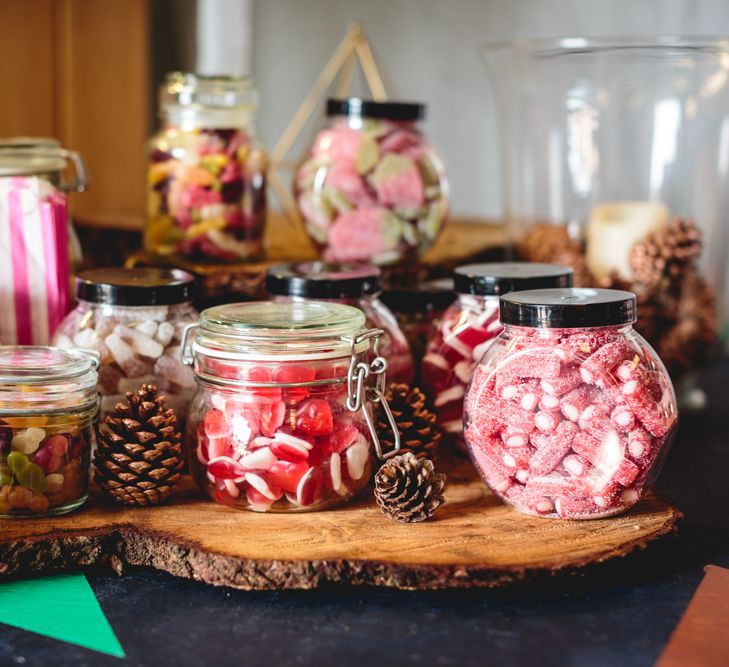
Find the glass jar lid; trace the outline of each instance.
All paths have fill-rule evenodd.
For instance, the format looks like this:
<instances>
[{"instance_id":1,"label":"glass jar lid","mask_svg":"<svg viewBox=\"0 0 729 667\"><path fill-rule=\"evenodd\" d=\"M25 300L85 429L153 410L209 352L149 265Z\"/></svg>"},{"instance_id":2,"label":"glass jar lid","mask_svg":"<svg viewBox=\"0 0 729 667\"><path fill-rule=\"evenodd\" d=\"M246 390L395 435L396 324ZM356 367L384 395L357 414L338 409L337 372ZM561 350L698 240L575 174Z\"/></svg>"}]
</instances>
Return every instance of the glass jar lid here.
<instances>
[{"instance_id":1,"label":"glass jar lid","mask_svg":"<svg viewBox=\"0 0 729 667\"><path fill-rule=\"evenodd\" d=\"M571 268L554 264L525 262L498 262L494 263L472 264L456 268L454 272L454 288L457 293L484 296L498 296L509 292L526 290L571 287L573 278L573 272Z\"/></svg>"},{"instance_id":2,"label":"glass jar lid","mask_svg":"<svg viewBox=\"0 0 729 667\"><path fill-rule=\"evenodd\" d=\"M69 350L40 346L0 346L0 415L15 415L23 413L56 412L78 412L92 409L97 404L97 360L89 354L76 350Z\"/></svg>"},{"instance_id":3,"label":"glass jar lid","mask_svg":"<svg viewBox=\"0 0 729 667\"><path fill-rule=\"evenodd\" d=\"M419 103L393 102L379 102L364 100L358 97L351 97L347 99L328 99L326 107L327 116L345 116L361 118L362 117L404 121L415 121L422 120L425 116L426 105Z\"/></svg>"},{"instance_id":4,"label":"glass jar lid","mask_svg":"<svg viewBox=\"0 0 729 667\"><path fill-rule=\"evenodd\" d=\"M309 301L305 302L279 303L267 301L230 304L210 308L202 312L192 345L192 352L227 359L254 359L285 360L312 358L330 358L348 356L351 352L351 339L363 330L366 316L359 309L337 303ZM365 351L369 346L369 341L363 341L356 351Z\"/></svg>"},{"instance_id":5,"label":"glass jar lid","mask_svg":"<svg viewBox=\"0 0 729 667\"><path fill-rule=\"evenodd\" d=\"M637 305L635 294L626 291L606 289L577 288L545 289L514 292L501 297L500 302L500 319L503 324L539 328L584 328L631 324L636 320Z\"/></svg>"},{"instance_id":6,"label":"glass jar lid","mask_svg":"<svg viewBox=\"0 0 729 667\"><path fill-rule=\"evenodd\" d=\"M448 277L420 283L415 289L391 289L383 292L381 298L388 307L397 313L419 313L424 315L433 312L443 311L451 305L456 297L454 291L453 280Z\"/></svg>"},{"instance_id":7,"label":"glass jar lid","mask_svg":"<svg viewBox=\"0 0 729 667\"><path fill-rule=\"evenodd\" d=\"M343 264L319 262L302 262L278 265L269 269L266 279L266 288L269 294L316 299L358 298L380 293L380 270L374 266L359 264Z\"/></svg>"},{"instance_id":8,"label":"glass jar lid","mask_svg":"<svg viewBox=\"0 0 729 667\"><path fill-rule=\"evenodd\" d=\"M196 291L195 278L187 272L177 269L147 268L101 268L81 272L76 279L76 296L79 300L97 304L123 306L160 306L181 304L193 300Z\"/></svg>"},{"instance_id":9,"label":"glass jar lid","mask_svg":"<svg viewBox=\"0 0 729 667\"><path fill-rule=\"evenodd\" d=\"M178 71L168 73L164 82L160 88L160 107L164 110L170 107L190 107L220 109L246 108L253 112L258 107L258 94L251 78L246 76L211 76Z\"/></svg>"},{"instance_id":10,"label":"glass jar lid","mask_svg":"<svg viewBox=\"0 0 729 667\"><path fill-rule=\"evenodd\" d=\"M20 176L55 173L64 171L66 167L66 161L64 153L58 140L44 137L21 137L9 137L0 139L0 176Z\"/></svg>"}]
</instances>

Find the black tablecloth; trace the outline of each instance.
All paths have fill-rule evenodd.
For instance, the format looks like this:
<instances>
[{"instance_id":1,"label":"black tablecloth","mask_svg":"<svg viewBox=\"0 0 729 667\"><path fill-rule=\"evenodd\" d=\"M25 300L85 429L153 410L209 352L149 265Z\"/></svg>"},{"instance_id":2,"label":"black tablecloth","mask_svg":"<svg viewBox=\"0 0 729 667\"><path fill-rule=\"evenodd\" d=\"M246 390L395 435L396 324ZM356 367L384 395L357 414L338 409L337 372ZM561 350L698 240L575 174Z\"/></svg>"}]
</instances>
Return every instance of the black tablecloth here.
<instances>
[{"instance_id":1,"label":"black tablecloth","mask_svg":"<svg viewBox=\"0 0 729 667\"><path fill-rule=\"evenodd\" d=\"M297 592L246 592L216 588L147 571L120 578L104 572L89 572L88 578L127 655L127 665L301 666L385 667L391 665L581 665L651 665L658 656L701 579L705 564L729 565L729 364L727 360L705 376L702 383L709 395L709 409L700 417L683 419L676 442L657 485L687 514L678 534L625 559L590 568L579 576L562 576L491 590L413 592L337 587ZM0 665L119 665L120 660L0 624Z\"/></svg>"}]
</instances>

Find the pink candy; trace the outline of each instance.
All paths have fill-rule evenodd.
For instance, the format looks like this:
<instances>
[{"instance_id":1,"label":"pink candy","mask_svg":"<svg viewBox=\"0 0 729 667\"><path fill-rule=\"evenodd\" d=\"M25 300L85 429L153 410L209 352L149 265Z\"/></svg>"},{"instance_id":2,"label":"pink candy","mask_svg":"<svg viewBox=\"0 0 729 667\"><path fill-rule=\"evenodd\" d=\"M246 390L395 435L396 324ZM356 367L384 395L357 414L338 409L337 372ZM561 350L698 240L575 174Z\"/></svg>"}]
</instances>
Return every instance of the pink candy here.
<instances>
[{"instance_id":1,"label":"pink candy","mask_svg":"<svg viewBox=\"0 0 729 667\"><path fill-rule=\"evenodd\" d=\"M661 377L644 348L633 346L623 334L605 329L590 335L565 330L552 337L519 337L503 347L500 354L490 353L491 360L476 372L466 400L465 435L470 454L483 478L498 495L521 511L544 516L580 518L609 515L625 509L640 499L650 470L675 428L676 418L674 404L661 398L671 394L667 380Z\"/></svg>"}]
</instances>

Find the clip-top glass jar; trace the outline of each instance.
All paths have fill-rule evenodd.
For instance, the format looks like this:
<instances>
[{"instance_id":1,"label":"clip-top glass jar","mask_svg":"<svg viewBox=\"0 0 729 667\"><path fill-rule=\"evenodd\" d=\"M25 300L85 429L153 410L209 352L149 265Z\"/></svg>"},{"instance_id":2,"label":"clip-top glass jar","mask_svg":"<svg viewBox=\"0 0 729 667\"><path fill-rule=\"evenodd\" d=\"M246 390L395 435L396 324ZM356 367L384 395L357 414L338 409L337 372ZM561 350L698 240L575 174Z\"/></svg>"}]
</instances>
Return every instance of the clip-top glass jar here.
<instances>
[{"instance_id":1,"label":"clip-top glass jar","mask_svg":"<svg viewBox=\"0 0 729 667\"><path fill-rule=\"evenodd\" d=\"M381 291L380 270L374 266L351 264L333 264L318 262L299 263L278 265L269 269L266 280L266 291L278 300L286 299L297 300L327 300L357 307L365 314L367 327L378 328L384 330L379 347L380 353L388 362L387 374L390 381L412 384L414 374L413 362L408 343L393 314L379 298Z\"/></svg>"},{"instance_id":2,"label":"clip-top glass jar","mask_svg":"<svg viewBox=\"0 0 729 667\"><path fill-rule=\"evenodd\" d=\"M653 349L631 326L636 319L636 298L630 291L574 288L518 292L501 297L500 314L504 329L477 367L465 399L465 437L473 463L492 491L519 511L540 516L568 518L593 518L615 514L635 505L655 479L674 436L677 424L676 395L665 368Z\"/></svg>"},{"instance_id":3,"label":"clip-top glass jar","mask_svg":"<svg viewBox=\"0 0 729 667\"><path fill-rule=\"evenodd\" d=\"M98 407L96 361L92 356L78 352L38 346L2 346L0 350L0 517L21 517L62 514L80 507L87 499L92 430Z\"/></svg>"},{"instance_id":4,"label":"clip-top glass jar","mask_svg":"<svg viewBox=\"0 0 729 667\"><path fill-rule=\"evenodd\" d=\"M62 323L54 338L54 345L64 349L73 348L92 350L100 355L99 380L102 420L117 402L125 400L125 392L136 392L142 384L155 384L167 398L167 406L173 408L183 425L195 387L194 375L180 360L181 340L186 326L197 321L198 315L191 302L195 293L195 279L191 274L178 270L151 268L101 268L80 273L76 281L77 306Z\"/></svg>"},{"instance_id":5,"label":"clip-top glass jar","mask_svg":"<svg viewBox=\"0 0 729 667\"><path fill-rule=\"evenodd\" d=\"M202 490L219 503L256 511L296 511L322 509L348 500L369 482L371 466L370 437L381 455L367 400L382 401L386 364L377 354L377 340L382 330L364 330L365 318L361 310L341 304L318 302L254 302L219 306L203 311L197 328L190 332L183 348L184 360L193 365L199 388L191 407L187 430L188 453L191 473ZM378 379L375 387L368 378Z\"/></svg>"},{"instance_id":6,"label":"clip-top glass jar","mask_svg":"<svg viewBox=\"0 0 729 667\"><path fill-rule=\"evenodd\" d=\"M145 234L145 249L154 254L207 262L232 262L249 260L262 255L262 240L266 211L266 182L267 154L253 138L253 122L258 103L257 91L248 77L203 76L189 73L174 72L168 75L160 91L160 104L163 127L151 141L148 174L148 221Z\"/></svg>"},{"instance_id":7,"label":"clip-top glass jar","mask_svg":"<svg viewBox=\"0 0 729 667\"><path fill-rule=\"evenodd\" d=\"M352 98L346 100L327 100L328 125L316 137L308 158L301 164L295 179L296 198L309 235L323 252L324 259L337 262L371 262L378 265L394 264L418 256L434 242L446 218L449 203L449 189L443 163L415 124L424 117L425 105L392 102L382 103Z\"/></svg>"},{"instance_id":8,"label":"clip-top glass jar","mask_svg":"<svg viewBox=\"0 0 729 667\"><path fill-rule=\"evenodd\" d=\"M444 314L434 338L430 340L422 363L421 378L425 391L433 401L441 427L455 445L463 447L462 433L463 397L475 367L488 347L502 330L499 318L499 296L513 291L572 286L572 270L558 264L516 263L485 263L458 267L454 273L454 289L459 297Z\"/></svg>"}]
</instances>

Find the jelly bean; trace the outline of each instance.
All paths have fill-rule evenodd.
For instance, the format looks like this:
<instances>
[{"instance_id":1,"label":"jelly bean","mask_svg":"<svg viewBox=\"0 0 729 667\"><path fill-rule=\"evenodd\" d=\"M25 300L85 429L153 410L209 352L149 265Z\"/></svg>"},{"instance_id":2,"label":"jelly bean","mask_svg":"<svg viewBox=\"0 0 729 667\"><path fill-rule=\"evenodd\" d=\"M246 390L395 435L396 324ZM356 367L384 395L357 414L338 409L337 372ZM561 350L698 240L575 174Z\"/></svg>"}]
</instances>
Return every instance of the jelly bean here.
<instances>
[{"instance_id":1,"label":"jelly bean","mask_svg":"<svg viewBox=\"0 0 729 667\"><path fill-rule=\"evenodd\" d=\"M13 437L11 443L13 450L21 452L25 454L30 454L36 451L42 441L45 437L45 430L35 427L30 428L17 432Z\"/></svg>"},{"instance_id":2,"label":"jelly bean","mask_svg":"<svg viewBox=\"0 0 729 667\"><path fill-rule=\"evenodd\" d=\"M17 485L12 487L11 488L8 497L8 501L14 509L25 509L29 508L34 493L29 489Z\"/></svg>"},{"instance_id":3,"label":"jelly bean","mask_svg":"<svg viewBox=\"0 0 729 667\"><path fill-rule=\"evenodd\" d=\"M57 473L52 473L47 475L46 476L46 483L47 487L46 492L50 494L58 493L63 487L65 478L63 474Z\"/></svg>"},{"instance_id":4,"label":"jelly bean","mask_svg":"<svg viewBox=\"0 0 729 667\"><path fill-rule=\"evenodd\" d=\"M34 494L29 503L28 508L33 511L38 512L44 512L48 510L50 503L49 499L44 495L40 493Z\"/></svg>"},{"instance_id":5,"label":"jelly bean","mask_svg":"<svg viewBox=\"0 0 729 667\"><path fill-rule=\"evenodd\" d=\"M9 454L6 459L7 464L16 476L23 474L26 471L30 464L28 457L24 454L18 451L14 451Z\"/></svg>"},{"instance_id":6,"label":"jelly bean","mask_svg":"<svg viewBox=\"0 0 729 667\"><path fill-rule=\"evenodd\" d=\"M39 466L33 463L29 463L28 467L23 470L22 472L17 474L17 478L21 485L37 493L45 493L47 486L46 478L44 470Z\"/></svg>"}]
</instances>

